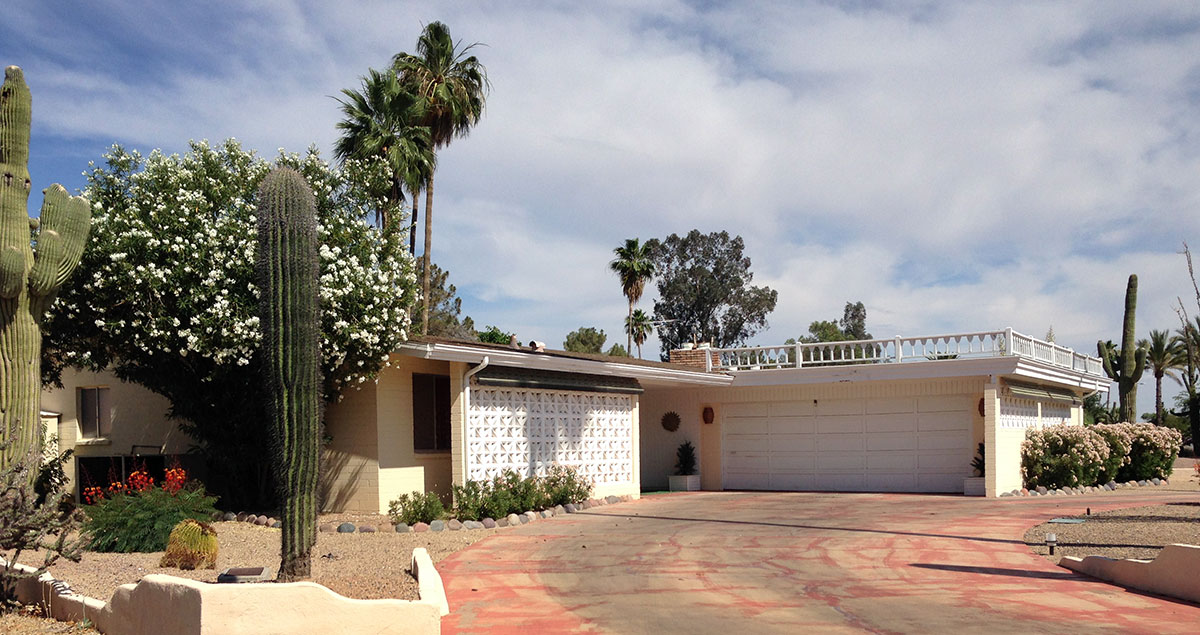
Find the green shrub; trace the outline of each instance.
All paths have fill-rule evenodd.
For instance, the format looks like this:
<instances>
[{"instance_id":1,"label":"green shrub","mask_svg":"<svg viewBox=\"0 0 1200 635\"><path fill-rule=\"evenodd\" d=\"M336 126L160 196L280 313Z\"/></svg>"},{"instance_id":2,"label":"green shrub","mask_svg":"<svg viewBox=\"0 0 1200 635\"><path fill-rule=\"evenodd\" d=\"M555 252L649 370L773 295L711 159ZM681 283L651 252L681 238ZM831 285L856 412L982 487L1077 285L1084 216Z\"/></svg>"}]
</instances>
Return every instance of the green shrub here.
<instances>
[{"instance_id":1,"label":"green shrub","mask_svg":"<svg viewBox=\"0 0 1200 635\"><path fill-rule=\"evenodd\" d=\"M192 481L188 486L173 493L154 486L139 492L116 493L85 508L87 517L83 526L90 550L101 552L153 552L165 550L171 530L184 519L209 520L215 512L216 497L208 496L200 482Z\"/></svg>"},{"instance_id":2,"label":"green shrub","mask_svg":"<svg viewBox=\"0 0 1200 635\"><path fill-rule=\"evenodd\" d=\"M1147 423L1120 424L1131 428L1131 441L1129 453L1129 460L1118 473L1118 480L1129 481L1137 481L1158 478L1167 478L1172 474L1173 464L1182 443L1182 436L1176 430Z\"/></svg>"},{"instance_id":3,"label":"green shrub","mask_svg":"<svg viewBox=\"0 0 1200 635\"><path fill-rule=\"evenodd\" d=\"M1091 485L1096 483L1105 461L1109 458L1109 445L1105 438L1090 427L1059 425L1028 429L1021 447L1022 474L1027 488L1042 486L1050 489Z\"/></svg>"},{"instance_id":4,"label":"green shrub","mask_svg":"<svg viewBox=\"0 0 1200 635\"><path fill-rule=\"evenodd\" d=\"M515 495L511 490L503 487L497 487L498 479L494 479L491 483L488 494L483 503L482 514L493 519L500 519L511 513L519 513L526 510L519 509Z\"/></svg>"},{"instance_id":5,"label":"green shrub","mask_svg":"<svg viewBox=\"0 0 1200 635\"><path fill-rule=\"evenodd\" d=\"M427 492L423 494L419 492L401 495L398 499L391 501L389 505L389 515L394 523L402 522L411 525L420 522L428 523L441 517L445 514L444 506L435 492Z\"/></svg>"},{"instance_id":6,"label":"green shrub","mask_svg":"<svg viewBox=\"0 0 1200 635\"><path fill-rule=\"evenodd\" d=\"M491 494L490 482L468 481L462 486L454 485L452 489L453 493L453 516L460 520L481 520L485 504Z\"/></svg>"},{"instance_id":7,"label":"green shrub","mask_svg":"<svg viewBox=\"0 0 1200 635\"><path fill-rule=\"evenodd\" d=\"M547 506L564 505L570 503L578 503L590 497L593 485L580 476L575 468L564 466L556 465L551 467L543 482Z\"/></svg>"},{"instance_id":8,"label":"green shrub","mask_svg":"<svg viewBox=\"0 0 1200 635\"><path fill-rule=\"evenodd\" d=\"M1109 456L1102 462L1102 466L1097 477L1097 483L1101 484L1119 480L1121 468L1130 462L1129 455L1133 439L1132 431L1127 424L1100 424L1091 428L1105 440L1109 447Z\"/></svg>"},{"instance_id":9,"label":"green shrub","mask_svg":"<svg viewBox=\"0 0 1200 635\"><path fill-rule=\"evenodd\" d=\"M514 500L514 513L545 508L546 497L540 482L535 477L523 477L514 470L509 469L504 471L501 476L496 479L493 486L497 488L502 488L511 492Z\"/></svg>"}]
</instances>

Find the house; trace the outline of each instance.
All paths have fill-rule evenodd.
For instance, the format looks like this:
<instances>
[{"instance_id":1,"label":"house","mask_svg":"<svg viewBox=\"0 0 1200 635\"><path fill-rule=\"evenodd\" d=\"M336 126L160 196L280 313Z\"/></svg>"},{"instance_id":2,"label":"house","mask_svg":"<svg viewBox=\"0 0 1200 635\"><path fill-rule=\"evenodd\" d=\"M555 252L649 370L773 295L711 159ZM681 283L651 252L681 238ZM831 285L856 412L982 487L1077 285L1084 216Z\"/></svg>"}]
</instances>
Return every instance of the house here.
<instances>
[{"instance_id":1,"label":"house","mask_svg":"<svg viewBox=\"0 0 1200 635\"><path fill-rule=\"evenodd\" d=\"M664 489L680 443L688 439L697 447L702 489L741 489L963 493L979 443L985 445L985 493L990 496L1021 487L1019 449L1026 427L1059 423L1082 424L1082 398L1109 385L1098 360L1009 330L881 340L724 349L699 347L671 352L667 363L512 346L432 338L415 339L399 347L376 382L348 392L326 410L325 505L330 510L386 512L390 501L412 491L434 491L448 498L453 484L490 478L508 469L538 475L555 463L573 466L595 484L595 495L638 495L643 490ZM69 373L62 389L45 393L42 409L57 414L60 445L76 448L78 460L68 476L132 457L160 457L185 452L188 441L166 418L166 401L141 388L120 383L105 374Z\"/></svg>"}]
</instances>

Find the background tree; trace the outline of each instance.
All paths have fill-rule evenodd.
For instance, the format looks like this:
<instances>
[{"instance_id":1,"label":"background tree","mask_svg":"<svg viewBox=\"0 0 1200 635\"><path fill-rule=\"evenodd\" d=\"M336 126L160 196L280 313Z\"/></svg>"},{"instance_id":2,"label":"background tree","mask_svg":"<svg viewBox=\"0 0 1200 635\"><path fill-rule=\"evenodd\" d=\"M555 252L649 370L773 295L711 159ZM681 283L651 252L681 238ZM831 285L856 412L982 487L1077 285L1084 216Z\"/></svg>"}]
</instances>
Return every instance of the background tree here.
<instances>
[{"instance_id":1,"label":"background tree","mask_svg":"<svg viewBox=\"0 0 1200 635\"><path fill-rule=\"evenodd\" d=\"M466 136L482 116L489 84L485 68L474 55L468 55L479 43L463 46L453 40L447 26L440 22L432 22L425 27L417 42L416 54L401 52L393 57L393 68L406 88L421 98L424 115L423 122L429 129L434 150L448 145L453 138ZM425 272L430 272L434 178L434 170L430 170L425 184L426 206L423 264ZM428 297L430 292L430 278L426 274L422 279L422 297ZM423 312L421 333L427 333L428 315Z\"/></svg>"},{"instance_id":2,"label":"background tree","mask_svg":"<svg viewBox=\"0 0 1200 635\"><path fill-rule=\"evenodd\" d=\"M628 351L618 343L614 343L605 354L609 356L618 357L630 357Z\"/></svg>"},{"instance_id":3,"label":"background tree","mask_svg":"<svg viewBox=\"0 0 1200 635\"><path fill-rule=\"evenodd\" d=\"M1189 246L1184 241L1183 249L1189 275L1194 291L1198 314L1193 323L1181 299L1177 299L1178 305L1176 309L1181 325L1177 333L1185 355L1181 380L1186 392L1185 408L1191 434L1193 455L1197 454L1196 447L1200 440L1200 287L1197 283Z\"/></svg>"},{"instance_id":4,"label":"background tree","mask_svg":"<svg viewBox=\"0 0 1200 635\"><path fill-rule=\"evenodd\" d=\"M655 265L651 258L651 251L649 243L642 245L638 238L626 239L624 245L613 250L617 258L610 263L610 269L618 275L621 285L623 294L627 297L629 310L626 321L628 325L633 316L633 307L640 299L643 294L646 282L655 275ZM633 337L627 326L627 340L626 351L632 348Z\"/></svg>"},{"instance_id":5,"label":"background tree","mask_svg":"<svg viewBox=\"0 0 1200 635\"><path fill-rule=\"evenodd\" d=\"M846 302L842 319L838 321L827 321L823 320L811 322L808 328L808 335L799 337L799 342L806 343L835 342L857 340L869 340L873 337L866 329L867 311L862 301L857 302ZM788 339L785 344L794 344L798 340Z\"/></svg>"},{"instance_id":6,"label":"background tree","mask_svg":"<svg viewBox=\"0 0 1200 635\"><path fill-rule=\"evenodd\" d=\"M430 295L431 301L428 335L440 337L469 340L476 340L478 337L472 317L461 315L462 311L461 307L462 301L457 295L456 286L448 282L449 273L436 264L432 264ZM423 314L424 302L419 300L413 307L412 315ZM424 261L417 261L418 271L422 266Z\"/></svg>"},{"instance_id":7,"label":"background tree","mask_svg":"<svg viewBox=\"0 0 1200 635\"><path fill-rule=\"evenodd\" d=\"M101 165L90 168L86 193L95 204L92 238L82 258L85 273L66 284L49 314L43 380L56 384L64 365L98 370L110 367L120 379L141 385L169 400L170 414L195 441L209 466L209 488L220 495L225 508L266 509L275 503L268 462L261 460L268 438L259 380L261 336L254 268L256 249L255 192L272 165L230 141L216 147L194 142L187 154L167 156L155 150L148 158L114 146ZM408 333L408 310L415 297L415 280L411 257L363 219L380 204L376 194L392 175L382 160L351 161L334 170L312 150L307 155L281 154L274 162L300 171L316 196L319 236L323 393L326 400L335 400L343 389L372 379Z\"/></svg>"},{"instance_id":8,"label":"background tree","mask_svg":"<svg viewBox=\"0 0 1200 635\"><path fill-rule=\"evenodd\" d=\"M581 327L578 329L569 333L568 334L563 344L564 350L572 352L597 354L601 353L606 340L606 336L603 330L598 330L592 327Z\"/></svg>"},{"instance_id":9,"label":"background tree","mask_svg":"<svg viewBox=\"0 0 1200 635\"><path fill-rule=\"evenodd\" d=\"M767 287L752 287L751 260L743 255L744 245L741 236L731 237L725 231L706 234L693 230L683 237L672 234L662 241L647 241L657 273L659 298L654 304L654 315L663 322L657 327L664 361L668 359L669 351L694 338L712 343L716 347L738 346L767 325L766 317L777 305L777 292Z\"/></svg>"},{"instance_id":10,"label":"background tree","mask_svg":"<svg viewBox=\"0 0 1200 635\"><path fill-rule=\"evenodd\" d=\"M436 162L429 128L422 124L424 116L423 102L402 86L393 71L380 72L370 68L360 91L343 89L344 100L339 99L344 117L336 126L343 133L334 146L335 156L342 160L381 157L387 164L391 173L385 193L379 193L386 200L376 213L376 224L383 229L399 219L393 217L403 201L403 189L407 188L412 195L412 215L409 234L410 254L414 252L419 190L432 173Z\"/></svg>"},{"instance_id":11,"label":"background tree","mask_svg":"<svg viewBox=\"0 0 1200 635\"><path fill-rule=\"evenodd\" d=\"M1174 371L1182 364L1184 353L1178 341L1172 338L1167 331L1151 330L1149 340L1139 340L1138 347L1146 350L1146 364L1152 372L1155 379L1156 396L1153 420L1156 425L1164 425L1164 411L1162 396L1162 383L1164 375L1174 378Z\"/></svg>"},{"instance_id":12,"label":"background tree","mask_svg":"<svg viewBox=\"0 0 1200 635\"><path fill-rule=\"evenodd\" d=\"M650 316L640 309L636 309L626 320L625 329L637 347L638 353L638 358L642 359L642 353L641 349L653 329L653 322Z\"/></svg>"},{"instance_id":13,"label":"background tree","mask_svg":"<svg viewBox=\"0 0 1200 635\"><path fill-rule=\"evenodd\" d=\"M477 332L477 337L481 342L486 343L500 344L507 345L511 343L516 336L514 333L505 332L498 327L493 325L488 325L485 330Z\"/></svg>"}]
</instances>

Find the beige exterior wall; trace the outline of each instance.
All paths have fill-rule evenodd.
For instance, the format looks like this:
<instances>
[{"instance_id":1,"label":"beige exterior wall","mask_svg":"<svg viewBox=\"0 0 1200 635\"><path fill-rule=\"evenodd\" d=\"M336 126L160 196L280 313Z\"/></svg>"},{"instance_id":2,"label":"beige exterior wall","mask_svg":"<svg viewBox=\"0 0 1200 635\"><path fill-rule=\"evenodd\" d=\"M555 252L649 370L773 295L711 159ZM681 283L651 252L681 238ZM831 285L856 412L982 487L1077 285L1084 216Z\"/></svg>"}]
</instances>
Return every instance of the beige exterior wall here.
<instances>
[{"instance_id":1,"label":"beige exterior wall","mask_svg":"<svg viewBox=\"0 0 1200 635\"><path fill-rule=\"evenodd\" d=\"M57 430L47 430L59 436L59 451L73 448L78 457L96 457L130 455L135 446L153 446L137 448L141 454L183 455L187 453L192 440L167 418L169 403L165 398L138 385L122 382L109 372L94 372L65 369L62 376L63 388L42 392L40 410L61 413ZM79 388L107 387L109 391L111 434L101 440L82 440L79 422L80 405ZM76 487L75 461L68 461L64 467L67 476ZM93 475L103 480L107 474Z\"/></svg>"},{"instance_id":2,"label":"beige exterior wall","mask_svg":"<svg viewBox=\"0 0 1200 635\"><path fill-rule=\"evenodd\" d=\"M327 405L325 413L325 432L330 440L324 451L320 485L324 511L379 511L379 443L375 424L376 418L377 384L366 382L357 389L346 389L340 402Z\"/></svg>"}]
</instances>

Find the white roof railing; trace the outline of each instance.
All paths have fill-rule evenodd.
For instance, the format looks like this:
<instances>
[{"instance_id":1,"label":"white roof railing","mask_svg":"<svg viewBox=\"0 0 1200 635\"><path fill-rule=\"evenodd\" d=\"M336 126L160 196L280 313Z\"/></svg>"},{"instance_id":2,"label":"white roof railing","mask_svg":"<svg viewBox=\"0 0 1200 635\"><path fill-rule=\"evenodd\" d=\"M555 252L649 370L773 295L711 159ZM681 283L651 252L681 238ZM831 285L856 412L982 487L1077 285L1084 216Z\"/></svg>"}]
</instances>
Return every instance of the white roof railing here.
<instances>
[{"instance_id":1,"label":"white roof railing","mask_svg":"<svg viewBox=\"0 0 1200 635\"><path fill-rule=\"evenodd\" d=\"M1104 377L1101 359L1076 352L1072 349L1008 330L926 336L832 342L788 344L784 345L713 349L707 357L709 371L734 370L754 370L858 364L909 363L952 359L1009 356L1028 358L1098 377Z\"/></svg>"}]
</instances>

